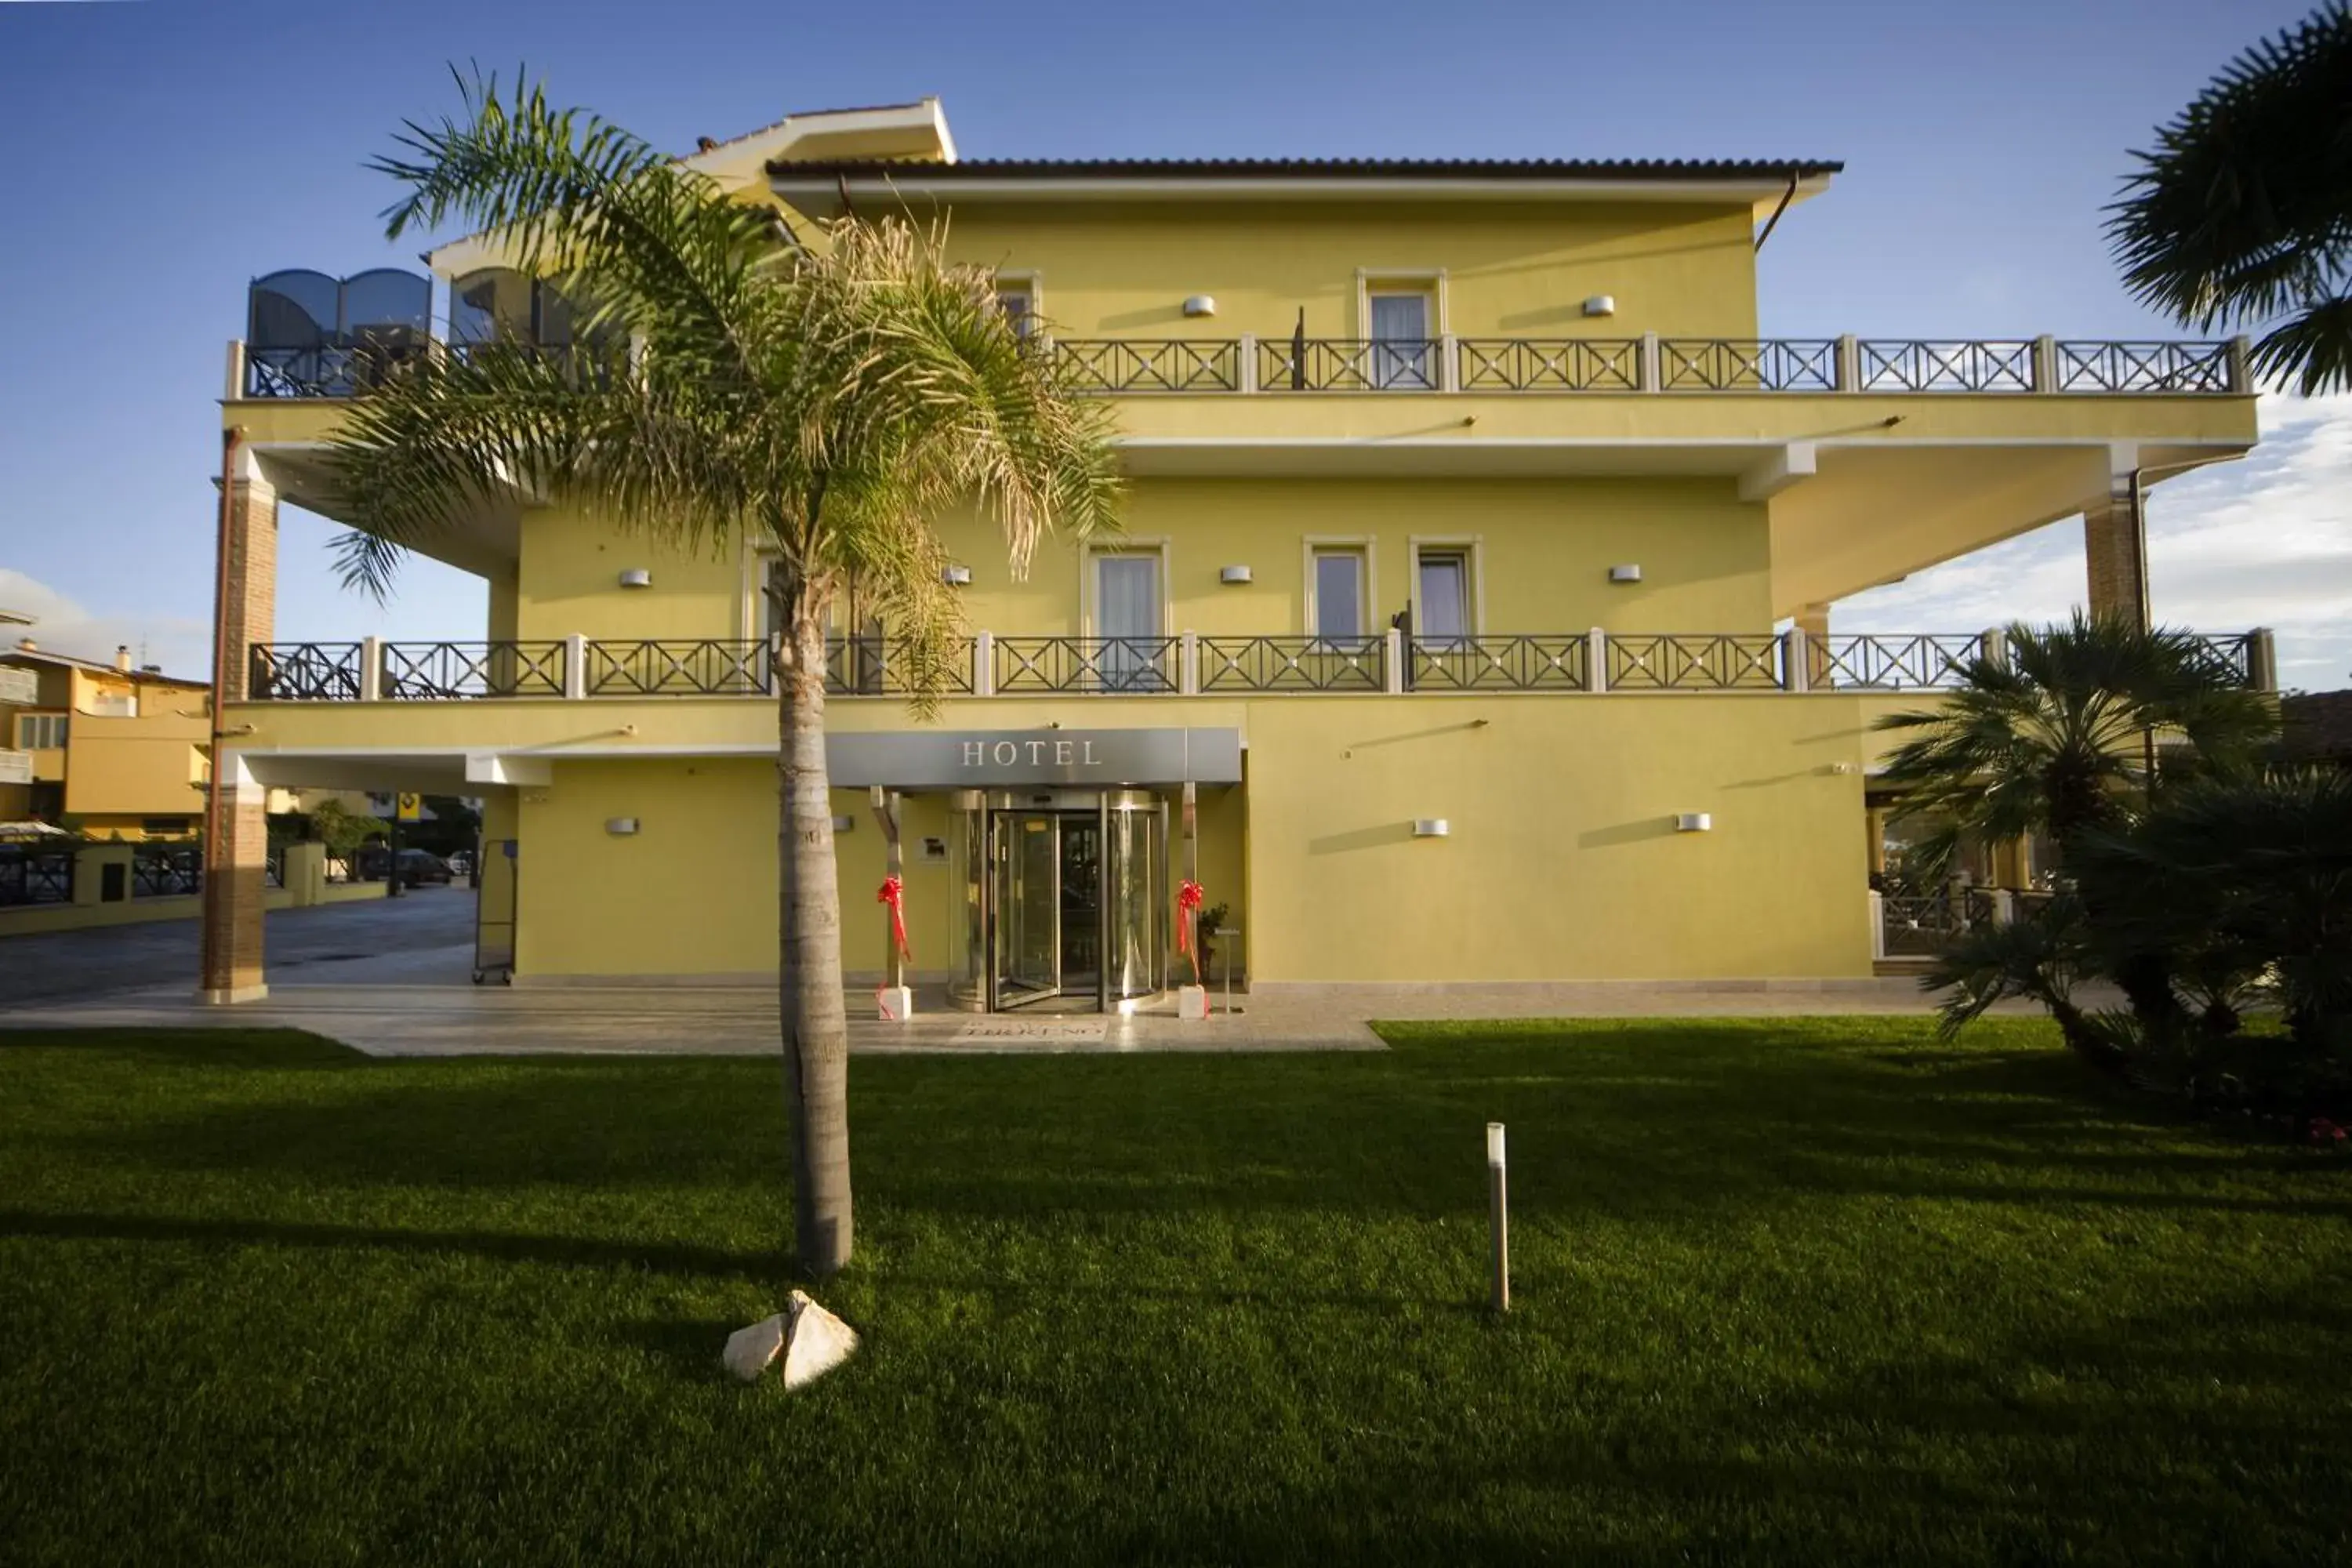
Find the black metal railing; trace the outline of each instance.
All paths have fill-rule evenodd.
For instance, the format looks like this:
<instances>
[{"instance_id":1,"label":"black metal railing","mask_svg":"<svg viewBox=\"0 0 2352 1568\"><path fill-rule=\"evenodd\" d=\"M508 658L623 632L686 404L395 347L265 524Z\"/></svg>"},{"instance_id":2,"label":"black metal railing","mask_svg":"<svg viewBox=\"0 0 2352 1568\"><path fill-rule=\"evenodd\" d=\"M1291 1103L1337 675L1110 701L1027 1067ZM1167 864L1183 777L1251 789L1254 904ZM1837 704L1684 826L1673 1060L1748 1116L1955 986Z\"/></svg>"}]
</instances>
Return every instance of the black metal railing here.
<instances>
[{"instance_id":1,"label":"black metal railing","mask_svg":"<svg viewBox=\"0 0 2352 1568\"><path fill-rule=\"evenodd\" d=\"M1976 661L2005 658L1994 633L1872 634L1566 632L1402 637L1226 635L1105 637L996 636L987 638L987 689L995 694L1080 693L1139 695L1240 692L1939 690L1963 684ZM385 700L436 701L542 697L631 698L772 695L772 647L767 641L715 639L581 639L582 669L572 680L567 642L270 644L251 648L251 701L353 701L373 690ZM942 649L936 682L919 679L912 647L873 636L828 640L825 689L835 697L901 697L925 685L954 696L976 691L973 641ZM2196 636L2196 657L2230 683L2256 688L2271 679L2261 632ZM381 662L373 681L362 678L370 645Z\"/></svg>"},{"instance_id":2,"label":"black metal railing","mask_svg":"<svg viewBox=\"0 0 2352 1568\"><path fill-rule=\"evenodd\" d=\"M15 845L0 845L0 907L71 901L74 851L67 848L46 848Z\"/></svg>"},{"instance_id":3,"label":"black metal railing","mask_svg":"<svg viewBox=\"0 0 2352 1568\"><path fill-rule=\"evenodd\" d=\"M1434 339L1261 339L1257 345L1257 385L1261 391L1432 392L1444 388L1444 340Z\"/></svg>"},{"instance_id":4,"label":"black metal railing","mask_svg":"<svg viewBox=\"0 0 2352 1568\"><path fill-rule=\"evenodd\" d=\"M1640 340L1538 340L1464 338L1456 341L1458 388L1465 392L1516 392L1551 391L1635 393L1643 388L1643 346Z\"/></svg>"},{"instance_id":5,"label":"black metal railing","mask_svg":"<svg viewBox=\"0 0 2352 1568\"><path fill-rule=\"evenodd\" d=\"M1055 369L1066 386L1079 392L1118 395L1195 392L1237 392L1241 390L1241 343L1236 340L1194 339L1161 340L1055 340L1050 344Z\"/></svg>"},{"instance_id":6,"label":"black metal railing","mask_svg":"<svg viewBox=\"0 0 2352 1568\"><path fill-rule=\"evenodd\" d=\"M1857 389L1868 392L1902 392L2031 393L2036 388L2034 343L2030 340L1993 341L1861 341L1856 345Z\"/></svg>"},{"instance_id":7,"label":"black metal railing","mask_svg":"<svg viewBox=\"0 0 2352 1568\"><path fill-rule=\"evenodd\" d=\"M991 684L999 694L1028 692L1091 692L1129 694L1173 692L1180 689L1182 677L1180 666L1181 639L1174 637L998 637L991 640Z\"/></svg>"},{"instance_id":8,"label":"black metal railing","mask_svg":"<svg viewBox=\"0 0 2352 1568\"><path fill-rule=\"evenodd\" d=\"M201 850L192 846L140 846L134 847L131 853L131 889L133 897L159 897L192 895L202 891L203 857Z\"/></svg>"},{"instance_id":9,"label":"black metal railing","mask_svg":"<svg viewBox=\"0 0 2352 1568\"><path fill-rule=\"evenodd\" d=\"M1414 638L1406 685L1414 690L1587 690L1590 637L1584 634L1528 635Z\"/></svg>"},{"instance_id":10,"label":"black metal railing","mask_svg":"<svg viewBox=\"0 0 2352 1568\"><path fill-rule=\"evenodd\" d=\"M1387 639L1383 637L1327 637L1291 636L1245 637L1201 637L1197 642L1198 687L1201 691L1306 692L1382 691L1387 689Z\"/></svg>"},{"instance_id":11,"label":"black metal railing","mask_svg":"<svg viewBox=\"0 0 2352 1568\"><path fill-rule=\"evenodd\" d=\"M1959 684L1969 666L1984 654L1984 637L1979 634L1833 635L1807 638L1808 684L1814 689L1941 689Z\"/></svg>"},{"instance_id":12,"label":"black metal railing","mask_svg":"<svg viewBox=\"0 0 2352 1568\"><path fill-rule=\"evenodd\" d=\"M1786 644L1779 635L1766 634L1610 634L1606 639L1606 684L1610 689L1706 690L1784 689L1781 654Z\"/></svg>"},{"instance_id":13,"label":"black metal railing","mask_svg":"<svg viewBox=\"0 0 2352 1568\"><path fill-rule=\"evenodd\" d=\"M565 644L561 641L490 641L476 643L383 643L379 693L383 700L447 700L563 696L566 685Z\"/></svg>"},{"instance_id":14,"label":"black metal railing","mask_svg":"<svg viewBox=\"0 0 2352 1568\"><path fill-rule=\"evenodd\" d=\"M359 642L259 644L249 647L247 687L250 700L355 701L362 696L361 664L363 645Z\"/></svg>"},{"instance_id":15,"label":"black metal railing","mask_svg":"<svg viewBox=\"0 0 2352 1568\"><path fill-rule=\"evenodd\" d=\"M2240 385L2230 342L2079 342L2061 340L2054 344L2056 390L2072 393L2131 394L2227 394L2252 390Z\"/></svg>"},{"instance_id":16,"label":"black metal railing","mask_svg":"<svg viewBox=\"0 0 2352 1568\"><path fill-rule=\"evenodd\" d=\"M1831 392L1838 389L1836 340L1744 340L1664 338L1658 341L1657 386L1664 391L1759 392Z\"/></svg>"}]
</instances>

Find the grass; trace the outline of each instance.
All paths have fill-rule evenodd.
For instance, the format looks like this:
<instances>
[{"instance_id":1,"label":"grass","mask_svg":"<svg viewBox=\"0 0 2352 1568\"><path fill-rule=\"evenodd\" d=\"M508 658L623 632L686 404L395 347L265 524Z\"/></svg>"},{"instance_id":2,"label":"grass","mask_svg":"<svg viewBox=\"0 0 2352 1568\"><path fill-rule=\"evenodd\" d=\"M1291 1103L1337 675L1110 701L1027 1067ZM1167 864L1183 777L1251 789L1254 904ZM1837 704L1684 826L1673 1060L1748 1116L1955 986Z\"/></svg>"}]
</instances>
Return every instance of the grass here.
<instances>
[{"instance_id":1,"label":"grass","mask_svg":"<svg viewBox=\"0 0 2352 1568\"><path fill-rule=\"evenodd\" d=\"M1399 1026L1388 1057L859 1058L852 1070L859 1259L822 1295L868 1336L860 1359L803 1394L728 1384L716 1365L726 1332L774 1309L785 1286L779 1068L740 1058L366 1061L308 1037L253 1033L0 1035L0 1560L35 1563L1408 1562L2329 1562L2352 1553L2352 1433L2341 1413L2352 1345L2352 1166L2330 1153L2220 1140L2108 1095L2036 1022L1987 1023L1953 1049L1906 1020ZM1486 1317L1483 1124L1510 1123L1517 1310Z\"/></svg>"}]
</instances>

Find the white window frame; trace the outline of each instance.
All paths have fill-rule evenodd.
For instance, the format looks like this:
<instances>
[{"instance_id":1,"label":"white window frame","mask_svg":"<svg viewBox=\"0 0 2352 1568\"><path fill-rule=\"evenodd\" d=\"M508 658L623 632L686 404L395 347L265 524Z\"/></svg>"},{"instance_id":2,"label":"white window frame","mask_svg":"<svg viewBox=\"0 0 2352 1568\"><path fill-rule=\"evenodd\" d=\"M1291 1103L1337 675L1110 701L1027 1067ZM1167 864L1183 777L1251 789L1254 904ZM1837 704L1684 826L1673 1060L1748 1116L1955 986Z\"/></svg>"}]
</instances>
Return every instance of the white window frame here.
<instances>
[{"instance_id":1,"label":"white window frame","mask_svg":"<svg viewBox=\"0 0 2352 1568\"><path fill-rule=\"evenodd\" d=\"M1034 336L1041 333L1045 321L1042 272L1033 268L996 270L993 279L993 287L1000 300L1006 291L1016 290L1025 293L1028 300L1029 333Z\"/></svg>"},{"instance_id":2,"label":"white window frame","mask_svg":"<svg viewBox=\"0 0 2352 1568\"><path fill-rule=\"evenodd\" d=\"M70 713L63 711L21 711L16 716L15 728L16 750L35 751L61 749L68 744L70 737ZM45 744L37 744L28 738L28 728L37 723L54 728L61 731Z\"/></svg>"},{"instance_id":3,"label":"white window frame","mask_svg":"<svg viewBox=\"0 0 2352 1568\"><path fill-rule=\"evenodd\" d=\"M1158 595L1161 611L1160 637L1174 637L1174 608L1171 584L1171 543L1166 536L1122 536L1118 542L1090 546L1080 552L1079 636L1089 639L1102 636L1097 621L1098 575L1095 563L1104 556L1128 556L1151 558L1157 563Z\"/></svg>"},{"instance_id":4,"label":"white window frame","mask_svg":"<svg viewBox=\"0 0 2352 1568\"><path fill-rule=\"evenodd\" d=\"M1486 630L1482 535L1412 535L1409 541L1411 582L1409 600L1414 637L1423 637L1425 624L1422 598L1422 557L1425 554L1462 557L1465 561L1465 635L1474 639L1483 637Z\"/></svg>"},{"instance_id":5,"label":"white window frame","mask_svg":"<svg viewBox=\"0 0 2352 1568\"><path fill-rule=\"evenodd\" d=\"M1302 543L1302 635L1311 638L1319 637L1316 558L1319 553L1346 552L1360 556L1363 564L1362 580L1364 625L1360 636L1377 638L1387 629L1381 612L1378 587L1376 536L1370 535L1313 535L1304 536Z\"/></svg>"},{"instance_id":6,"label":"white window frame","mask_svg":"<svg viewBox=\"0 0 2352 1568\"><path fill-rule=\"evenodd\" d=\"M1356 339L1368 342L1371 336L1370 298L1376 293L1423 293L1433 298L1430 335L1438 340L1451 335L1448 278L1446 268L1397 269L1359 268L1356 272Z\"/></svg>"}]
</instances>

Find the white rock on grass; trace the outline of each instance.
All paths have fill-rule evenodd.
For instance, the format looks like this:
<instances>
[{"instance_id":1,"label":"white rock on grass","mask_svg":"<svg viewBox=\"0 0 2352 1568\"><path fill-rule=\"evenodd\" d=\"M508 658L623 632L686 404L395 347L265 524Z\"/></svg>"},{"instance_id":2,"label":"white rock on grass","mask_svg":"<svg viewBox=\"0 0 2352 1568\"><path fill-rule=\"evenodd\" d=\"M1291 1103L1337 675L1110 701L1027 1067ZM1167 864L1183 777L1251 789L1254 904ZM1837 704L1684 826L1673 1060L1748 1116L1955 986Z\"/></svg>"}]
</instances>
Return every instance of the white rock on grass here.
<instances>
[{"instance_id":1,"label":"white rock on grass","mask_svg":"<svg viewBox=\"0 0 2352 1568\"><path fill-rule=\"evenodd\" d=\"M722 1359L727 1371L744 1382L755 1382L772 1362L782 1355L784 1386L789 1390L804 1385L848 1359L859 1343L855 1331L803 1292L795 1289L788 1297L786 1310L730 1334Z\"/></svg>"}]
</instances>

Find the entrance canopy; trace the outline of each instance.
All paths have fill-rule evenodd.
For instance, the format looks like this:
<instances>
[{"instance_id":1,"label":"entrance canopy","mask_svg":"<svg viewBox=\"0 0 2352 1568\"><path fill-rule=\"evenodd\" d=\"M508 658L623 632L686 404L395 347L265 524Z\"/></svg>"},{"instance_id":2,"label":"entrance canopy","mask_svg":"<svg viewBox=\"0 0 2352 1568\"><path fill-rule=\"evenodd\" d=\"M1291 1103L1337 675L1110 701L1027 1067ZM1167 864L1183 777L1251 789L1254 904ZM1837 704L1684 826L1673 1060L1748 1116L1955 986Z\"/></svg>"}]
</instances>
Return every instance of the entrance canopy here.
<instances>
[{"instance_id":1,"label":"entrance canopy","mask_svg":"<svg viewBox=\"0 0 2352 1568\"><path fill-rule=\"evenodd\" d=\"M914 731L827 734L827 762L833 785L840 787L953 788L1010 785L1140 786L1187 783L1230 784L1241 782L1241 733L1237 728L1165 727L1097 730Z\"/></svg>"}]
</instances>

